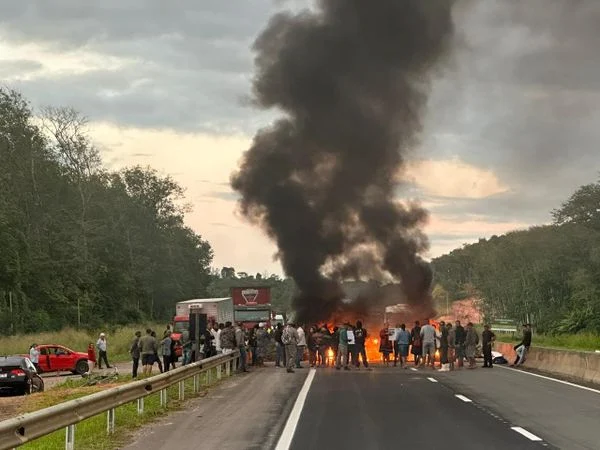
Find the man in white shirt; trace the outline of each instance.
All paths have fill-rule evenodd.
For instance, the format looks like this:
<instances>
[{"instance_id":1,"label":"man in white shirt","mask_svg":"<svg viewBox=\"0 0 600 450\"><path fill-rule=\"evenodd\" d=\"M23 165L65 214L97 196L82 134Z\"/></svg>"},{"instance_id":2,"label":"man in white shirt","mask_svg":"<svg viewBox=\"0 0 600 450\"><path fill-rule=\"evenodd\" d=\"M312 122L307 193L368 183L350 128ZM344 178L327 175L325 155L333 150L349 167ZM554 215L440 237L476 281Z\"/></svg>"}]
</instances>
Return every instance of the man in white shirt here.
<instances>
[{"instance_id":1,"label":"man in white shirt","mask_svg":"<svg viewBox=\"0 0 600 450\"><path fill-rule=\"evenodd\" d=\"M111 368L113 366L110 366L107 357L107 343L105 333L100 333L99 338L96 344L99 353L98 362L98 368L102 370L102 361L106 362L105 363L107 368Z\"/></svg>"},{"instance_id":2,"label":"man in white shirt","mask_svg":"<svg viewBox=\"0 0 600 450\"><path fill-rule=\"evenodd\" d=\"M426 320L426 324L421 328L420 334L422 342L423 365L429 364L433 370L434 367L435 360L436 340L436 330L429 322L429 320Z\"/></svg>"},{"instance_id":3,"label":"man in white shirt","mask_svg":"<svg viewBox=\"0 0 600 450\"><path fill-rule=\"evenodd\" d=\"M303 359L304 353L306 346L306 337L305 332L302 324L297 328L298 338L297 346L296 361L296 368L302 368L301 363Z\"/></svg>"},{"instance_id":4,"label":"man in white shirt","mask_svg":"<svg viewBox=\"0 0 600 450\"><path fill-rule=\"evenodd\" d=\"M213 337L213 342L215 346L216 353L219 354L221 353L221 344L220 340L221 330L218 324L216 322L211 330L211 333Z\"/></svg>"}]
</instances>

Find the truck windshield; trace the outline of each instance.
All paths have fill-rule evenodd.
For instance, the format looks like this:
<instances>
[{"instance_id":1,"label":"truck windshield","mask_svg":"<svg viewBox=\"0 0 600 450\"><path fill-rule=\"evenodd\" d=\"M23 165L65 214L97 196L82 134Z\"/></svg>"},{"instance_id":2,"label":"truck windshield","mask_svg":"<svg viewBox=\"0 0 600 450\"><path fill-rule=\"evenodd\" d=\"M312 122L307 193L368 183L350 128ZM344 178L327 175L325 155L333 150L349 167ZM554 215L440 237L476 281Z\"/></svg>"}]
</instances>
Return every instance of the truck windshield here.
<instances>
[{"instance_id":1,"label":"truck windshield","mask_svg":"<svg viewBox=\"0 0 600 450\"><path fill-rule=\"evenodd\" d=\"M174 332L179 333L181 333L189 331L189 323L188 321L182 322L184 321L178 321L174 323Z\"/></svg>"},{"instance_id":2,"label":"truck windshield","mask_svg":"<svg viewBox=\"0 0 600 450\"><path fill-rule=\"evenodd\" d=\"M255 322L268 321L270 317L270 313L269 310L235 310L235 320L243 322Z\"/></svg>"}]
</instances>

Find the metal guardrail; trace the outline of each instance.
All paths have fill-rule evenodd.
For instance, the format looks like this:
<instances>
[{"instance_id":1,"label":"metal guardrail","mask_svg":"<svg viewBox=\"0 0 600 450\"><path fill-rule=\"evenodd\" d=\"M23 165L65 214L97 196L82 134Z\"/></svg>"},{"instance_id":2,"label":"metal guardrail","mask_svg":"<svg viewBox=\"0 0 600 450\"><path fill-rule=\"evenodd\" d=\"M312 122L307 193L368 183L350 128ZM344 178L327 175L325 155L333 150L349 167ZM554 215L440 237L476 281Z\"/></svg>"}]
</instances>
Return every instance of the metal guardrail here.
<instances>
[{"instance_id":1,"label":"metal guardrail","mask_svg":"<svg viewBox=\"0 0 600 450\"><path fill-rule=\"evenodd\" d=\"M161 405L167 405L167 388L179 383L179 399L183 401L185 390L184 381L193 377L193 391L197 392L200 387L199 375L208 372L207 384L210 383L211 369L216 368L216 379L222 379L224 368L226 377L238 368L239 350L232 353L214 356L158 375L135 381L79 398L0 422L0 450L12 449L63 428L66 430L65 445L66 450L73 450L75 441L75 424L107 411L107 433L113 433L115 425L115 409L119 407L137 400L138 414L143 414L144 398L159 391Z\"/></svg>"}]
</instances>

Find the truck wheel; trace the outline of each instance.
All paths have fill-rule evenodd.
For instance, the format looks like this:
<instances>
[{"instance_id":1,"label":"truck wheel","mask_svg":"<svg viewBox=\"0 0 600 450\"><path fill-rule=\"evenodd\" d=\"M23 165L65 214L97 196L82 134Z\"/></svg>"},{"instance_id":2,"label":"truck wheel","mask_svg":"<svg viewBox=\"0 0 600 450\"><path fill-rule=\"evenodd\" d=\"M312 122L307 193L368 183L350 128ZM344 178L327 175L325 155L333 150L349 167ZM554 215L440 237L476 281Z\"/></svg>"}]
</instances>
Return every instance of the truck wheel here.
<instances>
[{"instance_id":1,"label":"truck wheel","mask_svg":"<svg viewBox=\"0 0 600 450\"><path fill-rule=\"evenodd\" d=\"M79 360L76 365L75 368L75 372L80 375L82 375L87 372L88 372L89 368L87 361L83 360Z\"/></svg>"}]
</instances>

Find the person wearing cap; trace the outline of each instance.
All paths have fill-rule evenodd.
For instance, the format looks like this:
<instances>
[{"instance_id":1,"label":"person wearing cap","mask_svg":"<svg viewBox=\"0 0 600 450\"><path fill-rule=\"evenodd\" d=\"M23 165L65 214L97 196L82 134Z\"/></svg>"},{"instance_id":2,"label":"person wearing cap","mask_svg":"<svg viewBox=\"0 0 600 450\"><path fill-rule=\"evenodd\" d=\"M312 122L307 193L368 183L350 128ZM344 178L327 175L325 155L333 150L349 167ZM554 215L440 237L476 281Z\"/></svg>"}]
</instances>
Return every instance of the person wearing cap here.
<instances>
[{"instance_id":1,"label":"person wearing cap","mask_svg":"<svg viewBox=\"0 0 600 450\"><path fill-rule=\"evenodd\" d=\"M105 333L100 333L98 341L96 342L96 346L98 350L98 368L102 370L102 361L106 362L105 363L107 368L111 368L113 366L110 366L107 357L107 344L106 337Z\"/></svg>"}]
</instances>

